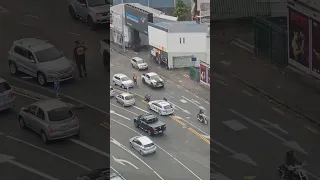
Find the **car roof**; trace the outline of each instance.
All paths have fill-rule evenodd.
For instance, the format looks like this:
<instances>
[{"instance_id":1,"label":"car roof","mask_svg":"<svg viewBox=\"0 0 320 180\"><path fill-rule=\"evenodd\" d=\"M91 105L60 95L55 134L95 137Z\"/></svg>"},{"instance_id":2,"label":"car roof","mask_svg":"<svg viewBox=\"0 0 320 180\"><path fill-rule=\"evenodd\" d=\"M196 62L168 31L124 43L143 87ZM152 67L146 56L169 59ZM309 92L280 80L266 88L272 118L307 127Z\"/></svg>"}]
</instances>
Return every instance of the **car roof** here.
<instances>
[{"instance_id":1,"label":"car roof","mask_svg":"<svg viewBox=\"0 0 320 180\"><path fill-rule=\"evenodd\" d=\"M54 47L54 46L46 41L36 38L25 38L23 39L22 39L14 41L14 45L18 45L32 51L33 52L35 52L47 49Z\"/></svg>"},{"instance_id":2,"label":"car roof","mask_svg":"<svg viewBox=\"0 0 320 180\"><path fill-rule=\"evenodd\" d=\"M122 73L118 73L113 76L116 76L122 77L126 76L126 77L128 76Z\"/></svg>"},{"instance_id":3,"label":"car roof","mask_svg":"<svg viewBox=\"0 0 320 180\"><path fill-rule=\"evenodd\" d=\"M143 144L141 145L146 145L154 142L149 138L146 136L141 136L136 139L138 140Z\"/></svg>"},{"instance_id":4,"label":"car roof","mask_svg":"<svg viewBox=\"0 0 320 180\"><path fill-rule=\"evenodd\" d=\"M141 116L147 120L155 118L156 116L150 113L147 114L145 114Z\"/></svg>"},{"instance_id":5,"label":"car roof","mask_svg":"<svg viewBox=\"0 0 320 180\"><path fill-rule=\"evenodd\" d=\"M0 83L2 83L6 82L6 80L0 77Z\"/></svg>"},{"instance_id":6,"label":"car roof","mask_svg":"<svg viewBox=\"0 0 320 180\"><path fill-rule=\"evenodd\" d=\"M150 76L157 75L157 74L153 72L146 73Z\"/></svg>"},{"instance_id":7,"label":"car roof","mask_svg":"<svg viewBox=\"0 0 320 180\"><path fill-rule=\"evenodd\" d=\"M57 99L45 99L47 100L42 100L32 104L35 105L46 111L48 111L59 108L67 107L69 106L65 103Z\"/></svg>"},{"instance_id":8,"label":"car roof","mask_svg":"<svg viewBox=\"0 0 320 180\"><path fill-rule=\"evenodd\" d=\"M134 57L131 59L140 60L144 60L142 58L138 57Z\"/></svg>"},{"instance_id":9,"label":"car roof","mask_svg":"<svg viewBox=\"0 0 320 180\"><path fill-rule=\"evenodd\" d=\"M124 92L126 93L124 93L119 94L125 97L128 96L133 96L133 94L128 93Z\"/></svg>"}]
</instances>

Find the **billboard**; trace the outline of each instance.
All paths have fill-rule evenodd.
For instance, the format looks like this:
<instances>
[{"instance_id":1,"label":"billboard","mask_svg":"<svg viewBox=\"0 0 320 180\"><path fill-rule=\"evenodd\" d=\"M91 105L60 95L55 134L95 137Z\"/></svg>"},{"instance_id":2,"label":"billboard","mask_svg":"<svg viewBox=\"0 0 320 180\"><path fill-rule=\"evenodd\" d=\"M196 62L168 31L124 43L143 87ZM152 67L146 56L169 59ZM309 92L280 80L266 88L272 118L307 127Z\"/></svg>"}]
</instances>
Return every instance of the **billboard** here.
<instances>
[{"instance_id":1,"label":"billboard","mask_svg":"<svg viewBox=\"0 0 320 180\"><path fill-rule=\"evenodd\" d=\"M307 68L309 68L309 18L306 16L298 12L291 9L289 11L289 58L293 60Z\"/></svg>"},{"instance_id":2,"label":"billboard","mask_svg":"<svg viewBox=\"0 0 320 180\"><path fill-rule=\"evenodd\" d=\"M312 70L317 73L320 74L320 22L315 20L313 20L312 25Z\"/></svg>"},{"instance_id":3,"label":"billboard","mask_svg":"<svg viewBox=\"0 0 320 180\"><path fill-rule=\"evenodd\" d=\"M207 66L201 63L200 66L200 82L204 83L210 86L210 67Z\"/></svg>"},{"instance_id":4,"label":"billboard","mask_svg":"<svg viewBox=\"0 0 320 180\"><path fill-rule=\"evenodd\" d=\"M144 34L148 35L148 23L151 22L152 24L153 20L153 14L138 8L129 4L125 4L124 9L125 7L125 24L129 27L138 31Z\"/></svg>"}]
</instances>

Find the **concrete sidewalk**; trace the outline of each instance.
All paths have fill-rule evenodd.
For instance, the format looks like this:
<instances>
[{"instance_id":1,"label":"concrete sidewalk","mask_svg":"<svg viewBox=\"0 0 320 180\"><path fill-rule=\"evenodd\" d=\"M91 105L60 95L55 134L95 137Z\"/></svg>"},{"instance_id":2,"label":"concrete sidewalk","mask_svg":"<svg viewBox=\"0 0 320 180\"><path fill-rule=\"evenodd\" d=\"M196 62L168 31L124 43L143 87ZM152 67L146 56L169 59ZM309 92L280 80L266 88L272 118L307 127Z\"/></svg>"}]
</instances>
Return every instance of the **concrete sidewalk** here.
<instances>
[{"instance_id":1,"label":"concrete sidewalk","mask_svg":"<svg viewBox=\"0 0 320 180\"><path fill-rule=\"evenodd\" d=\"M212 57L211 64L211 70L221 75L238 81L257 91L272 100L293 111L298 115L303 117L316 123L320 126L320 82L306 75L303 75L294 71L290 68L282 69L272 65L270 61L264 61L257 58L252 54L229 43L236 36L234 36L225 32L223 33L216 31L212 37L211 46L211 53Z\"/></svg>"},{"instance_id":2,"label":"concrete sidewalk","mask_svg":"<svg viewBox=\"0 0 320 180\"><path fill-rule=\"evenodd\" d=\"M186 69L181 69L169 70L165 68L162 67L153 61L150 60L150 58L149 51L142 51L138 53L134 52L135 51L127 50L124 54L122 47L119 46L113 43L111 43L111 49L112 49L117 52L122 54L129 58L136 56L141 58L145 60L149 65L149 69L150 73L152 71L157 73L161 76L167 79L168 79L176 84L181 86L183 87L192 93L204 99L209 102L210 102L210 91L207 87L203 87L200 83L190 80L188 75L190 70Z\"/></svg>"}]
</instances>

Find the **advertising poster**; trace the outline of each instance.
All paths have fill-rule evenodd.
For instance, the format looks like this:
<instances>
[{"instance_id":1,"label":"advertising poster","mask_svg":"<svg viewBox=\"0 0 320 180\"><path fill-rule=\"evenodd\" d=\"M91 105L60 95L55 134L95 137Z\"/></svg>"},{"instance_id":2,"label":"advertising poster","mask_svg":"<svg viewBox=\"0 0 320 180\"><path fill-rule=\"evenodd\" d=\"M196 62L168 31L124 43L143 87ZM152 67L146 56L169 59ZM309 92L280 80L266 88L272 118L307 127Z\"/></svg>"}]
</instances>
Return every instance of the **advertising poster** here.
<instances>
[{"instance_id":1,"label":"advertising poster","mask_svg":"<svg viewBox=\"0 0 320 180\"><path fill-rule=\"evenodd\" d=\"M320 74L320 22L318 21L313 20L312 27L312 70L317 73Z\"/></svg>"},{"instance_id":2,"label":"advertising poster","mask_svg":"<svg viewBox=\"0 0 320 180\"><path fill-rule=\"evenodd\" d=\"M124 9L125 7L125 23L127 26L136 30L147 35L148 35L148 23L151 22L152 24L153 20L153 14L151 13L149 13L138 8L132 6L128 4L125 4Z\"/></svg>"},{"instance_id":3,"label":"advertising poster","mask_svg":"<svg viewBox=\"0 0 320 180\"><path fill-rule=\"evenodd\" d=\"M309 21L308 17L300 13L290 9L289 16L289 45L290 43L289 50L289 55L290 59L291 59L308 68L309 68Z\"/></svg>"},{"instance_id":4,"label":"advertising poster","mask_svg":"<svg viewBox=\"0 0 320 180\"><path fill-rule=\"evenodd\" d=\"M207 67L207 82L210 86L210 69L211 68Z\"/></svg>"},{"instance_id":5,"label":"advertising poster","mask_svg":"<svg viewBox=\"0 0 320 180\"><path fill-rule=\"evenodd\" d=\"M207 83L207 67L201 64L200 65L200 81L205 82L203 83Z\"/></svg>"}]
</instances>

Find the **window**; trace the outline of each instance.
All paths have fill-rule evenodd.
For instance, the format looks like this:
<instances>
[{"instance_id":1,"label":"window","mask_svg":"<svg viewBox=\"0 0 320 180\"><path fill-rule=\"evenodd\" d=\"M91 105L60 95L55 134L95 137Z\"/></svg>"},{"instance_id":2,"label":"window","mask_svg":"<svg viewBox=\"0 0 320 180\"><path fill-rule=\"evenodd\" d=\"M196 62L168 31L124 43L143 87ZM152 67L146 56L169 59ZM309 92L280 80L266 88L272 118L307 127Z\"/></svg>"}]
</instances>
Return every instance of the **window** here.
<instances>
[{"instance_id":1,"label":"window","mask_svg":"<svg viewBox=\"0 0 320 180\"><path fill-rule=\"evenodd\" d=\"M24 57L27 58L27 50L24 49L20 47L16 46L15 45L14 52L17 53L19 55Z\"/></svg>"},{"instance_id":2,"label":"window","mask_svg":"<svg viewBox=\"0 0 320 180\"><path fill-rule=\"evenodd\" d=\"M63 108L59 108L48 111L48 114L49 120L53 122L62 121L73 117L73 113L70 109L66 107L61 107Z\"/></svg>"},{"instance_id":3,"label":"window","mask_svg":"<svg viewBox=\"0 0 320 180\"><path fill-rule=\"evenodd\" d=\"M185 38L183 38L183 43L185 43Z\"/></svg>"},{"instance_id":4,"label":"window","mask_svg":"<svg viewBox=\"0 0 320 180\"><path fill-rule=\"evenodd\" d=\"M33 115L35 115L36 114L37 106L32 105L28 108L28 112Z\"/></svg>"},{"instance_id":5,"label":"window","mask_svg":"<svg viewBox=\"0 0 320 180\"><path fill-rule=\"evenodd\" d=\"M164 106L164 109L171 109L173 107L171 105L168 105Z\"/></svg>"},{"instance_id":6,"label":"window","mask_svg":"<svg viewBox=\"0 0 320 180\"><path fill-rule=\"evenodd\" d=\"M180 45L181 43L181 37L180 39Z\"/></svg>"},{"instance_id":7,"label":"window","mask_svg":"<svg viewBox=\"0 0 320 180\"><path fill-rule=\"evenodd\" d=\"M133 96L129 95L131 96L126 96L125 98L126 100L130 100L133 99Z\"/></svg>"},{"instance_id":8,"label":"window","mask_svg":"<svg viewBox=\"0 0 320 180\"><path fill-rule=\"evenodd\" d=\"M127 77L123 77L122 76L121 81L126 81L131 80Z\"/></svg>"},{"instance_id":9,"label":"window","mask_svg":"<svg viewBox=\"0 0 320 180\"><path fill-rule=\"evenodd\" d=\"M146 148L154 146L154 143L151 143L143 146L146 147Z\"/></svg>"},{"instance_id":10,"label":"window","mask_svg":"<svg viewBox=\"0 0 320 180\"><path fill-rule=\"evenodd\" d=\"M0 84L0 93L3 93L11 89L11 87L7 82L3 82L1 83Z\"/></svg>"},{"instance_id":11,"label":"window","mask_svg":"<svg viewBox=\"0 0 320 180\"><path fill-rule=\"evenodd\" d=\"M108 4L111 4L107 1L109 0L89 0L88 3L89 6L91 7L100 6Z\"/></svg>"},{"instance_id":12,"label":"window","mask_svg":"<svg viewBox=\"0 0 320 180\"><path fill-rule=\"evenodd\" d=\"M45 120L45 114L43 110L39 108L37 112L37 117L40 119Z\"/></svg>"},{"instance_id":13,"label":"window","mask_svg":"<svg viewBox=\"0 0 320 180\"><path fill-rule=\"evenodd\" d=\"M27 51L27 58L30 60L34 61L35 60L33 54L29 51Z\"/></svg>"},{"instance_id":14,"label":"window","mask_svg":"<svg viewBox=\"0 0 320 180\"><path fill-rule=\"evenodd\" d=\"M134 59L131 60L135 63L136 63L136 60Z\"/></svg>"},{"instance_id":15,"label":"window","mask_svg":"<svg viewBox=\"0 0 320 180\"><path fill-rule=\"evenodd\" d=\"M51 47L53 48L50 48L36 52L35 54L39 63L52 61L60 58L63 57L62 53L55 48L56 47Z\"/></svg>"},{"instance_id":16,"label":"window","mask_svg":"<svg viewBox=\"0 0 320 180\"><path fill-rule=\"evenodd\" d=\"M143 64L145 62L143 60L139 60L138 59L137 64Z\"/></svg>"},{"instance_id":17,"label":"window","mask_svg":"<svg viewBox=\"0 0 320 180\"><path fill-rule=\"evenodd\" d=\"M147 124L149 124L154 123L158 121L157 117L152 117L154 118L147 119Z\"/></svg>"}]
</instances>

